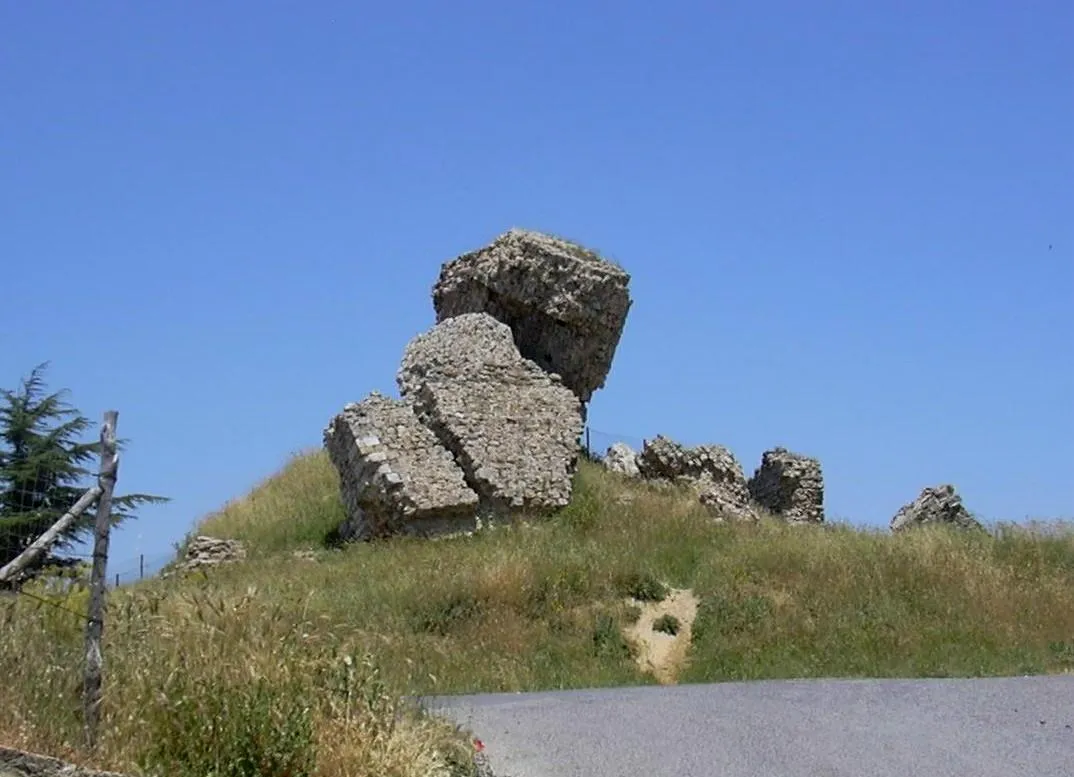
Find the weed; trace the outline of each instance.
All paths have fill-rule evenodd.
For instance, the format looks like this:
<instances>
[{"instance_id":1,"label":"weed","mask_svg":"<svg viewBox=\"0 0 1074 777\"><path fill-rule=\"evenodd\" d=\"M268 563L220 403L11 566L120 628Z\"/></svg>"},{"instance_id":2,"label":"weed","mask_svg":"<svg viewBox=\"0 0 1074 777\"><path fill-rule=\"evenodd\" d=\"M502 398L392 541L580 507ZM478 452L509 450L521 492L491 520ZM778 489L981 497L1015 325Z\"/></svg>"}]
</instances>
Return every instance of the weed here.
<instances>
[{"instance_id":1,"label":"weed","mask_svg":"<svg viewBox=\"0 0 1074 777\"><path fill-rule=\"evenodd\" d=\"M141 759L141 766L148 774L181 777L246 777L254 774L266 777L311 777L315 766L315 745L310 711L299 689L271 683L263 678L241 684L222 684L217 677L193 676L187 671L180 670L167 678L154 705L147 712L150 746Z\"/></svg>"},{"instance_id":2,"label":"weed","mask_svg":"<svg viewBox=\"0 0 1074 777\"><path fill-rule=\"evenodd\" d=\"M1061 640L1049 644L1049 649L1057 662L1061 665L1074 668L1074 640L1068 641Z\"/></svg>"},{"instance_id":3,"label":"weed","mask_svg":"<svg viewBox=\"0 0 1074 777\"><path fill-rule=\"evenodd\" d=\"M592 639L594 654L600 658L617 660L630 658L630 648L622 634L619 625L613 616L606 614L600 614L597 619L593 632Z\"/></svg>"},{"instance_id":4,"label":"weed","mask_svg":"<svg viewBox=\"0 0 1074 777\"><path fill-rule=\"evenodd\" d=\"M479 618L483 611L483 603L475 596L466 592L457 592L441 596L435 596L429 600L417 603L413 610L410 620L415 631L442 636L448 635L462 626Z\"/></svg>"},{"instance_id":5,"label":"weed","mask_svg":"<svg viewBox=\"0 0 1074 777\"><path fill-rule=\"evenodd\" d=\"M667 586L655 578L652 574L645 572L631 572L621 577L619 583L620 587L624 594L633 598L638 601L655 602L661 601L667 597L669 590Z\"/></svg>"},{"instance_id":6,"label":"weed","mask_svg":"<svg viewBox=\"0 0 1074 777\"><path fill-rule=\"evenodd\" d=\"M571 503L557 514L555 520L561 525L578 534L585 534L592 530L599 524L604 508L600 495L590 484L584 471L579 471L575 478Z\"/></svg>"},{"instance_id":7,"label":"weed","mask_svg":"<svg viewBox=\"0 0 1074 777\"><path fill-rule=\"evenodd\" d=\"M573 605L584 603L590 587L589 575L585 569L577 565L567 565L558 569L547 570L538 580L535 586L529 591L524 609L525 614L531 619L540 619L562 613Z\"/></svg>"}]
</instances>

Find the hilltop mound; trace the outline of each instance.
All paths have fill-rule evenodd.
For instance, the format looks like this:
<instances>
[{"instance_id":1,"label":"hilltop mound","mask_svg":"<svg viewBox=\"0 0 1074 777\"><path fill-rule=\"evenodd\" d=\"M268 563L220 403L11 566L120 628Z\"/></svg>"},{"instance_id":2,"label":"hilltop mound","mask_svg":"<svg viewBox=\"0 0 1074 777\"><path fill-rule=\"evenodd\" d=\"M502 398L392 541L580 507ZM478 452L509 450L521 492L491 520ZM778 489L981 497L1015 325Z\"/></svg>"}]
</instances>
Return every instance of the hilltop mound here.
<instances>
[{"instance_id":1,"label":"hilltop mound","mask_svg":"<svg viewBox=\"0 0 1074 777\"><path fill-rule=\"evenodd\" d=\"M501 526L435 541L398 537L331 548L324 542L343 513L337 474L323 451L296 457L273 477L202 522L196 533L243 542L246 558L113 591L109 600L105 737L94 765L128 773L148 757L195 760L205 747L253 747L261 731L273 731L276 745L295 757L315 758L319 775L468 775L475 771L468 734L440 721L405 713L399 698L458 692L507 691L772 678L971 676L1065 672L1074 668L1074 533L969 532L936 525L896 534L837 526L813 532L766 516L751 522L715 523L691 490L627 478L581 460L569 506L544 521ZM83 650L81 622L56 609L17 599L0 603L0 619L8 630L0 644L0 742L62 757L76 752L82 733L77 712L77 671ZM69 608L84 606L84 594L37 593ZM690 605L655 609L648 604L691 591ZM235 724L213 734L198 722L221 715ZM669 643L693 616L693 596L698 602L688 641ZM659 654L670 656L670 675L651 664ZM661 631L641 640L637 629Z\"/></svg>"}]
</instances>

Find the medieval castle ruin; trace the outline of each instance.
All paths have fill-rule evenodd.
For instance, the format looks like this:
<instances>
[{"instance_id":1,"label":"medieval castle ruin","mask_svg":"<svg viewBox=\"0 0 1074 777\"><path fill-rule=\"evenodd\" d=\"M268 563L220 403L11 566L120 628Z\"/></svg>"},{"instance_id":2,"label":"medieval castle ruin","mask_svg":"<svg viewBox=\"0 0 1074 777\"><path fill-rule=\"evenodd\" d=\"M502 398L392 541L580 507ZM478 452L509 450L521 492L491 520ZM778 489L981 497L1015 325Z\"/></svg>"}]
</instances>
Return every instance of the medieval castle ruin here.
<instances>
[{"instance_id":1,"label":"medieval castle ruin","mask_svg":"<svg viewBox=\"0 0 1074 777\"><path fill-rule=\"evenodd\" d=\"M397 534L428 536L471 530L501 519L548 514L569 504L589 399L605 382L631 306L628 272L581 246L537 232L510 230L485 247L444 263L432 294L437 324L406 345L397 376L399 400L374 393L343 408L324 429L324 444L339 475L347 519L339 532L344 539L366 539ZM605 466L626 476L687 485L716 520L757 520L763 511L795 524L821 524L825 521L823 480L819 460L776 447L765 452L758 468L748 480L733 453L721 445L684 446L658 435L637 452L618 442L603 457ZM892 531L931 522L978 526L950 485L926 489L891 520Z\"/></svg>"}]
</instances>

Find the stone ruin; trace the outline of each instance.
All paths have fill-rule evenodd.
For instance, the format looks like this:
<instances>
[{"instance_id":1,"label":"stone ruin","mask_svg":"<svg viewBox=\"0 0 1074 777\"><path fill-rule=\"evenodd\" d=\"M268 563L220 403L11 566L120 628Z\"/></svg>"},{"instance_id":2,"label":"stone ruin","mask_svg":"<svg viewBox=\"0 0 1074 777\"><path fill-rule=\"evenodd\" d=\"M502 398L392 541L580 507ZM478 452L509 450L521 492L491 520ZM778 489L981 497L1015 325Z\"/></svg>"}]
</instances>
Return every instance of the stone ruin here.
<instances>
[{"instance_id":1,"label":"stone ruin","mask_svg":"<svg viewBox=\"0 0 1074 777\"><path fill-rule=\"evenodd\" d=\"M819 460L778 447L765 451L760 465L747 482L735 457L727 448L718 445L684 446L661 435L644 442L642 451L637 453L624 443L618 442L609 447L602 461L606 469L625 476L657 483L675 483L689 487L717 519L756 520L763 511L794 525L825 525L823 477ZM919 526L940 524L964 529L984 530L982 526L964 506L952 485L924 488L914 501L903 506L889 523L893 533Z\"/></svg>"},{"instance_id":2,"label":"stone ruin","mask_svg":"<svg viewBox=\"0 0 1074 777\"><path fill-rule=\"evenodd\" d=\"M697 494L699 502L708 508L715 518L736 520L758 520L761 509L792 523L824 523L823 482L819 460L778 447L765 452L760 466L748 482L741 466L731 451L720 445L684 446L659 434L655 439L645 441L641 453L636 453L624 443L615 443L608 450L602 462L609 470L655 482L685 484Z\"/></svg>"},{"instance_id":3,"label":"stone ruin","mask_svg":"<svg viewBox=\"0 0 1074 777\"><path fill-rule=\"evenodd\" d=\"M204 535L199 535L191 538L187 544L183 557L175 563L174 569L162 572L162 578L168 577L172 574L216 567L223 564L241 561L246 558L246 547L241 540L217 538Z\"/></svg>"},{"instance_id":4,"label":"stone ruin","mask_svg":"<svg viewBox=\"0 0 1074 777\"><path fill-rule=\"evenodd\" d=\"M790 452L781 446L763 453L761 464L748 483L749 494L755 503L791 523L824 523L823 492L823 481L819 459Z\"/></svg>"},{"instance_id":5,"label":"stone ruin","mask_svg":"<svg viewBox=\"0 0 1074 777\"><path fill-rule=\"evenodd\" d=\"M608 448L602 462L608 470L629 477L640 477L640 472L637 453L626 444L618 441Z\"/></svg>"},{"instance_id":6,"label":"stone ruin","mask_svg":"<svg viewBox=\"0 0 1074 777\"><path fill-rule=\"evenodd\" d=\"M569 504L588 400L605 382L631 306L628 273L577 244L539 233L512 229L487 246L444 263L431 293L437 324L407 344L396 379L402 398L392 399L373 392L360 402L348 404L324 429L324 445L339 475L347 518L339 532L345 540L400 534L436 535L468 530L512 513L548 513ZM763 510L793 524L824 524L824 486L819 460L777 447L763 453L761 464L748 481L732 452L720 445L686 447L659 435L636 453L620 442L610 448L603 460L606 467L628 477L688 485L717 519L756 520ZM926 490L892 519L892 531L929 522L979 527L949 486Z\"/></svg>"},{"instance_id":7,"label":"stone ruin","mask_svg":"<svg viewBox=\"0 0 1074 777\"><path fill-rule=\"evenodd\" d=\"M890 521L891 532L898 532L924 525L944 525L966 529L984 529L981 525L962 504L961 498L950 484L924 488L915 500L903 506Z\"/></svg>"},{"instance_id":8,"label":"stone ruin","mask_svg":"<svg viewBox=\"0 0 1074 777\"><path fill-rule=\"evenodd\" d=\"M730 450L718 445L684 446L659 434L654 440L646 440L637 461L640 476L649 480L683 483L697 492L699 501L711 510L715 517L739 520L756 520L758 516L751 502L746 480L741 466Z\"/></svg>"},{"instance_id":9,"label":"stone ruin","mask_svg":"<svg viewBox=\"0 0 1074 777\"><path fill-rule=\"evenodd\" d=\"M446 263L432 292L437 324L407 344L396 379L402 398L393 399L374 393L358 403L348 404L324 429L324 445L339 475L347 518L339 533L344 540L403 534L430 536L469 530L508 514L552 512L569 504L587 402L605 382L631 303L627 290L629 274L586 249L540 233L511 230L486 247Z\"/></svg>"}]
</instances>

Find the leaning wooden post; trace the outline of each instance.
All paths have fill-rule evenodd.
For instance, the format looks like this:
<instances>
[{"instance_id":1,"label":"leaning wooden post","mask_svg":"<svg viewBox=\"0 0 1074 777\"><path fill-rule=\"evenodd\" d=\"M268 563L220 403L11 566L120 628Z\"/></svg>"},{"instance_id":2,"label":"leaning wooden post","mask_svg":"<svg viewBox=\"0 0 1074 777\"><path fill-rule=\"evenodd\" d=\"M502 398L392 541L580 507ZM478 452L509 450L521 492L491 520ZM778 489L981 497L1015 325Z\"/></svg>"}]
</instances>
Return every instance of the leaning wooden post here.
<instances>
[{"instance_id":1,"label":"leaning wooden post","mask_svg":"<svg viewBox=\"0 0 1074 777\"><path fill-rule=\"evenodd\" d=\"M92 749L96 747L100 709L103 658L101 647L107 581L106 577L112 498L118 472L118 460L116 430L118 411L106 411L100 437L100 466L98 483L101 493L97 504L93 558L86 638L86 659L84 681L84 724L87 748Z\"/></svg>"},{"instance_id":2,"label":"leaning wooden post","mask_svg":"<svg viewBox=\"0 0 1074 777\"><path fill-rule=\"evenodd\" d=\"M0 569L0 584L12 581L26 568L36 563L63 533L73 526L81 514L97 500L101 493L100 487L96 485L86 491L70 510L63 515L58 521L17 557Z\"/></svg>"}]
</instances>

